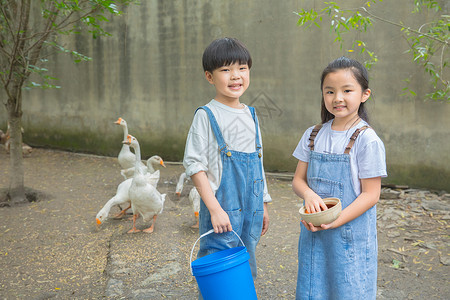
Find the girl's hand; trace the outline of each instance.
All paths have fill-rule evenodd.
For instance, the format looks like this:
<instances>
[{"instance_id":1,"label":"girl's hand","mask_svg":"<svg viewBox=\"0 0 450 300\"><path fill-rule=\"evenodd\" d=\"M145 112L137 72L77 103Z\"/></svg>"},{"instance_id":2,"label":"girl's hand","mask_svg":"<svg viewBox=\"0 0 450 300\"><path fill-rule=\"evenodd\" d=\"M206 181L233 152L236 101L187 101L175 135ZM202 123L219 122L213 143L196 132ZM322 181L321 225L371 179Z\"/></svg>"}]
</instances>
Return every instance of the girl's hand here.
<instances>
[{"instance_id":1,"label":"girl's hand","mask_svg":"<svg viewBox=\"0 0 450 300\"><path fill-rule=\"evenodd\" d=\"M315 232L323 230L331 229L335 228L335 222L334 222L327 224L323 224L320 226L315 226L311 223L307 223L307 222L303 220L301 221L308 231Z\"/></svg>"},{"instance_id":2,"label":"girl's hand","mask_svg":"<svg viewBox=\"0 0 450 300\"><path fill-rule=\"evenodd\" d=\"M308 230L312 232L336 228L345 224L353 220L361 215L369 209L376 204L380 196L381 186L381 177L376 177L374 178L361 179L362 187L362 191L360 195L349 205L344 209L336 220L329 224L323 224L320 226L314 226L310 223L308 224L302 220L303 223Z\"/></svg>"},{"instance_id":3,"label":"girl's hand","mask_svg":"<svg viewBox=\"0 0 450 300\"><path fill-rule=\"evenodd\" d=\"M307 175L308 163L303 161L299 160L294 177L292 184L293 191L301 198L305 200L305 209L310 213L318 212L322 210L327 210L327 208L321 197L314 192L308 185L307 180Z\"/></svg>"},{"instance_id":4,"label":"girl's hand","mask_svg":"<svg viewBox=\"0 0 450 300\"><path fill-rule=\"evenodd\" d=\"M308 195L305 195L305 208L308 213L314 213L326 210L328 209L326 205L323 201L321 197L319 197L316 193L313 192Z\"/></svg>"},{"instance_id":5,"label":"girl's hand","mask_svg":"<svg viewBox=\"0 0 450 300\"><path fill-rule=\"evenodd\" d=\"M222 233L232 231L232 227L228 214L221 208L216 211L218 212L210 212L211 214L211 222L215 233Z\"/></svg>"}]
</instances>

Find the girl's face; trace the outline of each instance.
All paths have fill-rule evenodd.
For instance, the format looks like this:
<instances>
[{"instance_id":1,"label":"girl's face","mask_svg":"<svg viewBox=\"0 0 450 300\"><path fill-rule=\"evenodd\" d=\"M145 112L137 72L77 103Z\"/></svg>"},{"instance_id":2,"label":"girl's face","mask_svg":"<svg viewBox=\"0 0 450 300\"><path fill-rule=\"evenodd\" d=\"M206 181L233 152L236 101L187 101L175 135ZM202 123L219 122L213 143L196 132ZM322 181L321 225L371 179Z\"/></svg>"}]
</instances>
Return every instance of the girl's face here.
<instances>
[{"instance_id":1,"label":"girl's face","mask_svg":"<svg viewBox=\"0 0 450 300\"><path fill-rule=\"evenodd\" d=\"M240 105L239 99L241 95L245 92L249 85L250 81L250 77L249 68L247 64L240 64L237 62L233 64L228 66L223 66L215 70L211 73L207 71L205 74L206 78L209 82L215 86L216 92L215 100L227 105L234 107Z\"/></svg>"},{"instance_id":2,"label":"girl's face","mask_svg":"<svg viewBox=\"0 0 450 300\"><path fill-rule=\"evenodd\" d=\"M338 130L347 130L345 127L350 125L357 119L359 106L369 98L371 92L370 89L363 91L361 86L354 77L352 71L349 69L343 69L327 74L324 80L322 90L325 107L334 117L333 126Z\"/></svg>"}]
</instances>

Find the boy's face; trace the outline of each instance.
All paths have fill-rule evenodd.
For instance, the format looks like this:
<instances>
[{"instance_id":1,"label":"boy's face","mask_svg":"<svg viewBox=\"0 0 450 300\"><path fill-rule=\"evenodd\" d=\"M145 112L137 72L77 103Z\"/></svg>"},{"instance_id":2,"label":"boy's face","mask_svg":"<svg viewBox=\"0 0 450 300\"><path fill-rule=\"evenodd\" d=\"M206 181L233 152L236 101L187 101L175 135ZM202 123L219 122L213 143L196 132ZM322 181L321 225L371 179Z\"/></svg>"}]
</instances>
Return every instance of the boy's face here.
<instances>
[{"instance_id":1,"label":"boy's face","mask_svg":"<svg viewBox=\"0 0 450 300\"><path fill-rule=\"evenodd\" d=\"M249 85L250 81L250 75L249 68L247 64L240 64L237 62L228 66L223 66L219 68L214 70L212 73L207 71L205 73L206 78L209 82L215 86L216 92L215 100L225 104L230 104L239 103L239 99L241 95L245 92Z\"/></svg>"}]
</instances>

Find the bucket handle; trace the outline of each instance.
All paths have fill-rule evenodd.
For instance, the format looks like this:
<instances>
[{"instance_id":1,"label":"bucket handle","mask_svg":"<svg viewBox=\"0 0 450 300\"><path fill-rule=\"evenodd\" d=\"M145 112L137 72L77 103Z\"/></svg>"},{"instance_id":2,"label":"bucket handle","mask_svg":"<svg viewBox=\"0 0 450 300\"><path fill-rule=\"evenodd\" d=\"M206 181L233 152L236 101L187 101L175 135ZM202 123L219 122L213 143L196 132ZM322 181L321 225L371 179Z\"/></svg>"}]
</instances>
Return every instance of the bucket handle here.
<instances>
[{"instance_id":1,"label":"bucket handle","mask_svg":"<svg viewBox=\"0 0 450 300\"><path fill-rule=\"evenodd\" d=\"M193 276L192 263L192 258L195 247L197 243L201 238L214 232L214 229L212 229L201 235L200 236L195 242L192 248L190 255L190 261L189 265L190 267L191 273ZM233 230L231 231L237 236L244 247L246 246L238 234Z\"/></svg>"}]
</instances>

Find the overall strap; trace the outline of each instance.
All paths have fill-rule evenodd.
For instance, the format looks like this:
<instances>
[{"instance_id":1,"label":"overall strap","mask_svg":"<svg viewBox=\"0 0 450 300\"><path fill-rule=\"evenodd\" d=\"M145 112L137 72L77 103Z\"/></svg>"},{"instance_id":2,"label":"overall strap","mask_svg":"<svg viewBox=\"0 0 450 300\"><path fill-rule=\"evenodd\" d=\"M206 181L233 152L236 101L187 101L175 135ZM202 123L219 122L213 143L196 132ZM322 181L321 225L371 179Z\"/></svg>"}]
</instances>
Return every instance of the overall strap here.
<instances>
[{"instance_id":1,"label":"overall strap","mask_svg":"<svg viewBox=\"0 0 450 300\"><path fill-rule=\"evenodd\" d=\"M262 148L260 142L259 134L258 121L256 115L255 108L253 107L248 106L248 107L250 111L252 116L255 123L256 139L256 151L260 153L260 149Z\"/></svg>"},{"instance_id":2,"label":"overall strap","mask_svg":"<svg viewBox=\"0 0 450 300\"><path fill-rule=\"evenodd\" d=\"M313 129L310 135L309 140L310 142L308 146L312 152L313 150L314 152L314 141L318 133L322 127L324 125L320 124L317 124Z\"/></svg>"},{"instance_id":3,"label":"overall strap","mask_svg":"<svg viewBox=\"0 0 450 300\"><path fill-rule=\"evenodd\" d=\"M196 113L199 109L203 109L207 112L211 125L211 127L213 131L217 141L219 147L219 151L227 147L222 134L220 130L220 128L214 115L212 111L206 106L202 106L198 108L197 107Z\"/></svg>"},{"instance_id":4,"label":"overall strap","mask_svg":"<svg viewBox=\"0 0 450 300\"><path fill-rule=\"evenodd\" d=\"M356 139L360 133L362 131L368 128L370 128L370 126L366 126L368 125L364 126L355 130L355 131L350 138L350 140L344 152L344 154L349 154L351 149L352 148L354 144Z\"/></svg>"}]
</instances>

